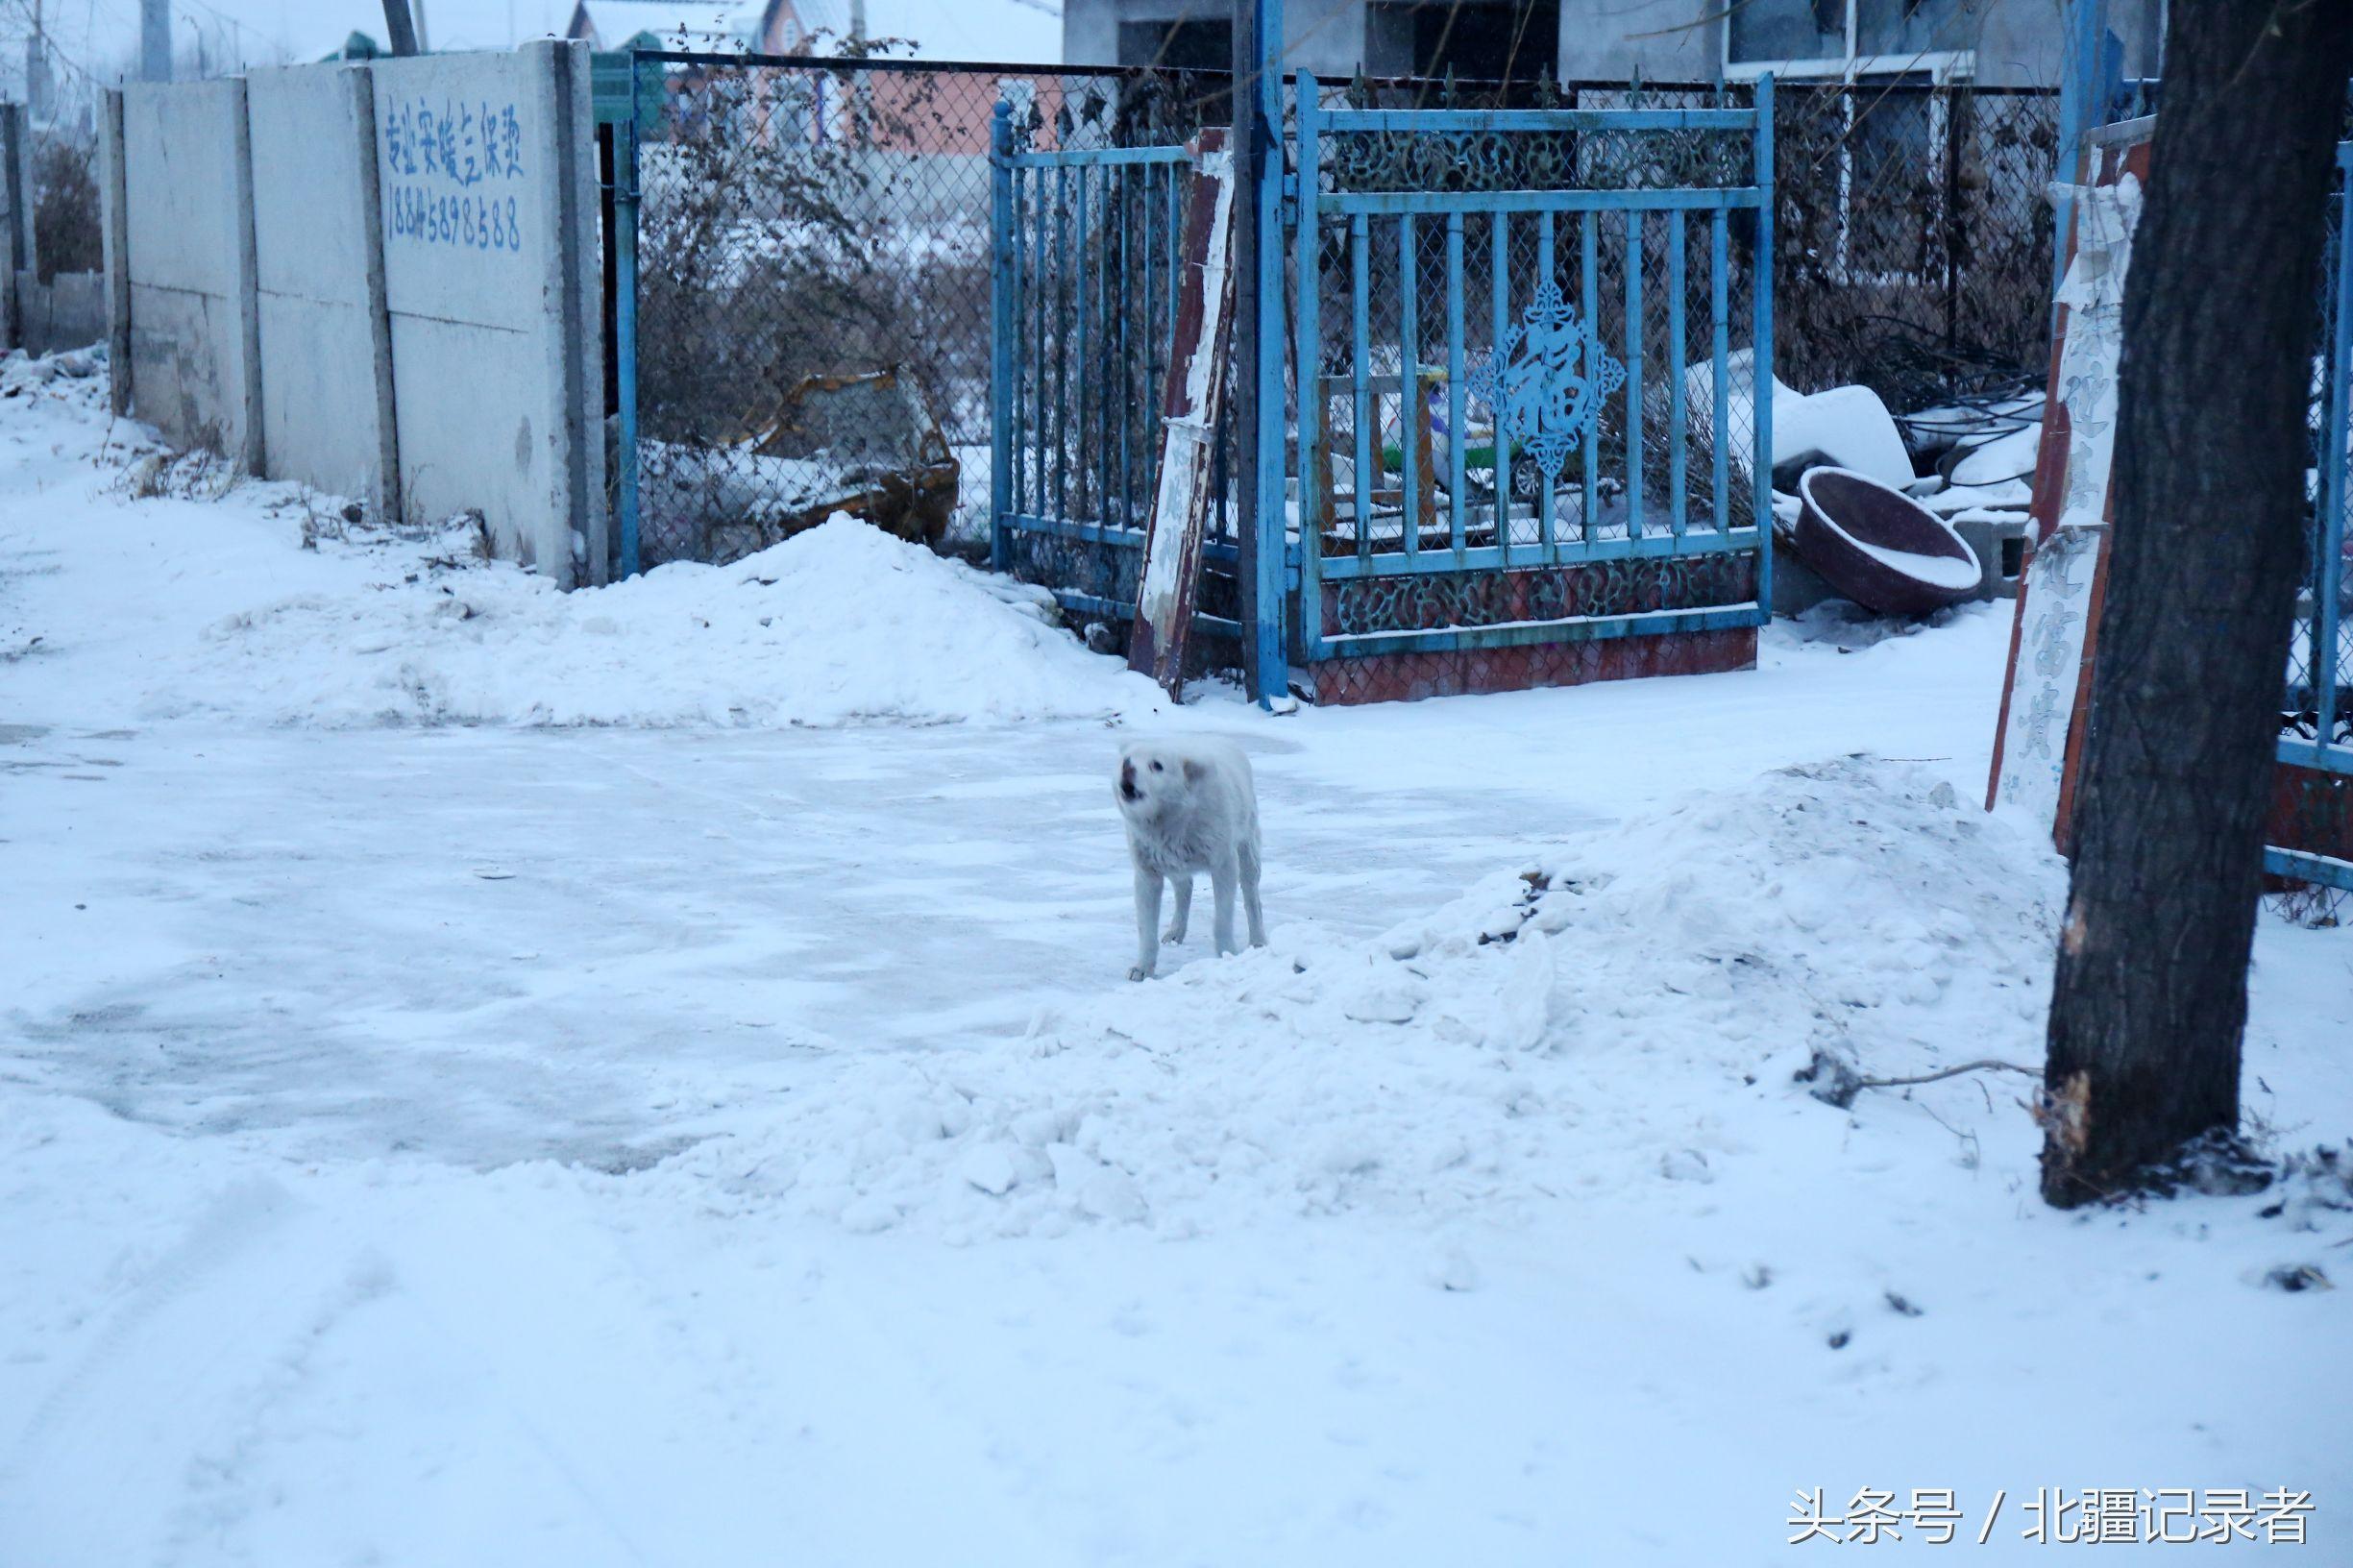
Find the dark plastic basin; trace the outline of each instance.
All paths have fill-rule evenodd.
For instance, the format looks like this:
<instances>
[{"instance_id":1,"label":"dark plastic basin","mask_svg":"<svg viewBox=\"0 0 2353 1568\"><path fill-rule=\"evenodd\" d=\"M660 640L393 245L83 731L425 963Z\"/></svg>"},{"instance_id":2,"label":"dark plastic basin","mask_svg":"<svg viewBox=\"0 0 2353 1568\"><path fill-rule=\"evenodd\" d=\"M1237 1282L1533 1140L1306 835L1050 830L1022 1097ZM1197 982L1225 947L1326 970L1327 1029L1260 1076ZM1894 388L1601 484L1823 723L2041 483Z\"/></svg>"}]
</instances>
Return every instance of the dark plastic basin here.
<instances>
[{"instance_id":1,"label":"dark plastic basin","mask_svg":"<svg viewBox=\"0 0 2353 1568\"><path fill-rule=\"evenodd\" d=\"M1884 615L1922 615L1975 596L1982 581L1982 568L1970 545L1948 524L1898 490L1852 471L1825 467L1808 470L1800 480L1801 509L1793 538L1799 554L1831 585L1860 605Z\"/></svg>"}]
</instances>

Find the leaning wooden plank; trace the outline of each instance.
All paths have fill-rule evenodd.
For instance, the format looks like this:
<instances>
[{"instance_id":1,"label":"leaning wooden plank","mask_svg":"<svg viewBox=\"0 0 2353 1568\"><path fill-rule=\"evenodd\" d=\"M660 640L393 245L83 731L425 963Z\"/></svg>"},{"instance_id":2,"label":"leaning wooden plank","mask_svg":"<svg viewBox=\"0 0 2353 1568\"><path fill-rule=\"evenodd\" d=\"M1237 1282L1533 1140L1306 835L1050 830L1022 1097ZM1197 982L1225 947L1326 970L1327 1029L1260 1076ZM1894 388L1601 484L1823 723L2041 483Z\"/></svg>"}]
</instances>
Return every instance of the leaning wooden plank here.
<instances>
[{"instance_id":1,"label":"leaning wooden plank","mask_svg":"<svg viewBox=\"0 0 2353 1568\"><path fill-rule=\"evenodd\" d=\"M1223 131L1204 131L1193 145L1195 175L1188 203L1183 246L1184 267L1173 347L1164 393L1162 449L1154 505L1149 520L1130 651L1130 667L1150 675L1173 696L1181 696L1186 649L1194 611L1207 517L1216 499L1210 484L1211 464L1230 355L1232 304L1233 165Z\"/></svg>"},{"instance_id":2,"label":"leaning wooden plank","mask_svg":"<svg viewBox=\"0 0 2353 1568\"><path fill-rule=\"evenodd\" d=\"M2124 279L2151 145L2145 131L2086 153L2082 183L2073 188L2074 226L2069 266L2057 298L2062 309L2053 354L2034 498L2034 547L2022 570L1989 779L1988 805L2022 807L2050 831L2061 853L2070 852L2075 781L2088 722L2093 663L2105 587Z\"/></svg>"}]
</instances>

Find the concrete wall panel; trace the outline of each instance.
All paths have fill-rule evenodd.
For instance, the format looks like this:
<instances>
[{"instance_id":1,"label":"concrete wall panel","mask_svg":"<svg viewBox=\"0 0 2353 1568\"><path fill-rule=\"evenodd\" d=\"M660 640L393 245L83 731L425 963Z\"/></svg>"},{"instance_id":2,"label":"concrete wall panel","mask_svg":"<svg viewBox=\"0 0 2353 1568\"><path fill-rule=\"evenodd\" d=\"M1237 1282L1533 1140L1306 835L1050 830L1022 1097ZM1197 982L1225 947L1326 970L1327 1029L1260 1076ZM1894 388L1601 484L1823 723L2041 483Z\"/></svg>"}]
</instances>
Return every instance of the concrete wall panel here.
<instances>
[{"instance_id":1,"label":"concrete wall panel","mask_svg":"<svg viewBox=\"0 0 2353 1568\"><path fill-rule=\"evenodd\" d=\"M601 579L604 551L600 347L595 333L598 262L586 47L547 41L511 53L383 60L372 64L382 245L403 488L410 513L429 517L479 509L500 554L527 562L563 582Z\"/></svg>"},{"instance_id":2,"label":"concrete wall panel","mask_svg":"<svg viewBox=\"0 0 2353 1568\"><path fill-rule=\"evenodd\" d=\"M132 411L182 445L213 447L258 473L263 458L245 82L231 79L184 85L133 84L123 88L123 152L127 239Z\"/></svg>"},{"instance_id":3,"label":"concrete wall panel","mask_svg":"<svg viewBox=\"0 0 2353 1568\"><path fill-rule=\"evenodd\" d=\"M308 65L250 72L248 112L252 146L258 331L262 368L265 442L272 478L297 478L328 491L367 501L378 516L398 515L397 446L377 221L371 77L362 66Z\"/></svg>"}]
</instances>

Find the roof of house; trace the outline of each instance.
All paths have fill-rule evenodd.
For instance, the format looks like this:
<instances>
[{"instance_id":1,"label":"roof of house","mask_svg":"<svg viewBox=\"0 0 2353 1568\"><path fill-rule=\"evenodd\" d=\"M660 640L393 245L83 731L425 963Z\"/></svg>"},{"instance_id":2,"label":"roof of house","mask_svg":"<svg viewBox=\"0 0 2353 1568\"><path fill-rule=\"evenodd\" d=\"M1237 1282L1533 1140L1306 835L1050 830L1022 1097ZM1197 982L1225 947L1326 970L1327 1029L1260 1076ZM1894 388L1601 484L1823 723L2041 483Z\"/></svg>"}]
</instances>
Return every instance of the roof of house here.
<instances>
[{"instance_id":1,"label":"roof of house","mask_svg":"<svg viewBox=\"0 0 2353 1568\"><path fill-rule=\"evenodd\" d=\"M1062 0L865 0L866 31L869 37L914 40L914 59L1045 64L1060 63L1063 52ZM785 0L805 33L829 33L836 48L849 31L848 0Z\"/></svg>"},{"instance_id":2,"label":"roof of house","mask_svg":"<svg viewBox=\"0 0 2353 1568\"><path fill-rule=\"evenodd\" d=\"M739 47L754 36L762 8L736 0L578 0L565 36L589 40L596 49L617 50L641 34L651 35L667 46L698 48Z\"/></svg>"}]
</instances>

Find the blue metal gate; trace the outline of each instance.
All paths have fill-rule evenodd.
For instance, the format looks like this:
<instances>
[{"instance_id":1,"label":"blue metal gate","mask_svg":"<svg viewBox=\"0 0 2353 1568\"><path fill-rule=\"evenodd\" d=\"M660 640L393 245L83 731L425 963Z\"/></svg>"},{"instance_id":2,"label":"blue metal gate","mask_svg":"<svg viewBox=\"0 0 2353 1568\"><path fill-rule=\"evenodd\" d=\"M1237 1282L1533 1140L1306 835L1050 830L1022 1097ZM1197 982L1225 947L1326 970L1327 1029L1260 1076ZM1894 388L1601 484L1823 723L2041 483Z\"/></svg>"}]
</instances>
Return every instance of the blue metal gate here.
<instances>
[{"instance_id":1,"label":"blue metal gate","mask_svg":"<svg viewBox=\"0 0 2353 1568\"><path fill-rule=\"evenodd\" d=\"M2333 193L2323 313L2323 371L2315 422L2315 506L2297 612L2278 757L2283 767L2272 818L2273 845L2266 850L2266 869L2275 875L2342 892L2353 891L2353 561L2348 561L2348 509L2352 509L2353 415L2353 141L2338 147L2338 185Z\"/></svg>"},{"instance_id":2,"label":"blue metal gate","mask_svg":"<svg viewBox=\"0 0 2353 1568\"><path fill-rule=\"evenodd\" d=\"M993 566L1048 587L1067 612L1123 634L1133 618L1159 447L1158 410L1179 298L1184 203L1191 159L1185 145L1090 145L1075 115L1021 116L1000 102L993 131ZM1220 431L1214 507L1205 557L1213 569L1229 571L1235 555L1229 478L1231 428ZM1229 636L1239 629L1230 616L1203 618Z\"/></svg>"},{"instance_id":3,"label":"blue metal gate","mask_svg":"<svg viewBox=\"0 0 2353 1568\"><path fill-rule=\"evenodd\" d=\"M1434 110L1325 107L1315 79L1302 75L1296 94L1296 381L1300 559L1299 655L1307 662L1570 645L1637 635L1713 632L1762 625L1769 597L1772 177L1772 81L1758 82L1749 102L1653 108L1630 90L1626 109Z\"/></svg>"},{"instance_id":4,"label":"blue metal gate","mask_svg":"<svg viewBox=\"0 0 2353 1568\"><path fill-rule=\"evenodd\" d=\"M1199 627L1280 649L1327 701L1747 664L1770 599L1772 85L1626 92L1615 108L1387 109L1301 74L1293 79L1288 133L1265 178L1280 182L1289 226L1261 247L1261 297L1287 302L1287 378L1269 367L1238 401L1261 419L1259 477L1233 472L1231 430L1220 431ZM1181 146L1074 146L1070 124L1024 126L1008 107L995 132L993 560L1121 633L1132 617L1158 446L1156 412L1173 321L1186 152ZM1261 562L1283 562L1283 594L1260 596L1261 626L1241 625L1234 502L1251 482ZM1595 645L1643 639L1605 658Z\"/></svg>"}]
</instances>

